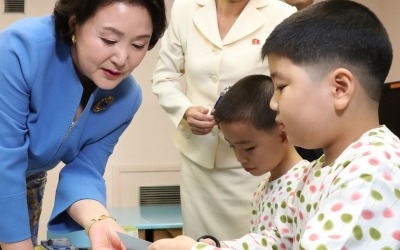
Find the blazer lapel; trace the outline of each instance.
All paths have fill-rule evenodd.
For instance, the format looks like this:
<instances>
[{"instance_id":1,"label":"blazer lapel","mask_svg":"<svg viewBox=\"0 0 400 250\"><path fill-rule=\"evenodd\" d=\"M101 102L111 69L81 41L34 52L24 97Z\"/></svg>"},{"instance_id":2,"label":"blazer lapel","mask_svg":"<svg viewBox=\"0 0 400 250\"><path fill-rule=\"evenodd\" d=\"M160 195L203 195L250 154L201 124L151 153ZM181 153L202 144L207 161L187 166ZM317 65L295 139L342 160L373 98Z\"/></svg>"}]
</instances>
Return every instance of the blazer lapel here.
<instances>
[{"instance_id":1,"label":"blazer lapel","mask_svg":"<svg viewBox=\"0 0 400 250\"><path fill-rule=\"evenodd\" d=\"M250 0L240 15L227 34L222 41L223 45L226 45L237 41L250 34L254 32L258 29L264 24L267 17L263 16L257 7L260 7L261 2L266 2L262 1L257 1Z\"/></svg>"},{"instance_id":2,"label":"blazer lapel","mask_svg":"<svg viewBox=\"0 0 400 250\"><path fill-rule=\"evenodd\" d=\"M202 34L212 43L217 47L222 48L222 43L219 32L218 27L215 0L197 0L196 3L203 6L197 11L193 14L193 21L195 25Z\"/></svg>"}]
</instances>

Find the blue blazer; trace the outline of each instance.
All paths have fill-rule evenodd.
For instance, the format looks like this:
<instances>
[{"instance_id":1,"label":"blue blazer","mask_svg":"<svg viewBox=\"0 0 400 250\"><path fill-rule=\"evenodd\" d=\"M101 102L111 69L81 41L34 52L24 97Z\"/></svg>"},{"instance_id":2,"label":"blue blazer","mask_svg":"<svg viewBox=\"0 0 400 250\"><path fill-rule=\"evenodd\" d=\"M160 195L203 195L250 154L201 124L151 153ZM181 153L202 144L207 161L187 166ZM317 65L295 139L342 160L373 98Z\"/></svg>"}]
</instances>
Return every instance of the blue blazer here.
<instances>
[{"instance_id":1,"label":"blue blazer","mask_svg":"<svg viewBox=\"0 0 400 250\"><path fill-rule=\"evenodd\" d=\"M74 116L80 103L83 90L81 83L74 69L69 46L56 38L52 16L24 19L3 30L0 34L0 169L1 176L0 189L0 242L14 242L30 238L29 219L27 209L25 177L40 171L48 171L61 162L66 163L61 171L57 188L54 207L49 225L50 230L57 232L66 232L82 228L66 214L66 209L75 202L82 199L94 199L106 205L106 194L103 176L107 161L120 136L130 123L142 100L141 88L132 77L123 80L115 89L109 90L96 89L90 98L85 109L77 121L73 122ZM113 103L108 106L105 98L113 98ZM100 106L105 109L99 112L93 111Z\"/></svg>"}]
</instances>

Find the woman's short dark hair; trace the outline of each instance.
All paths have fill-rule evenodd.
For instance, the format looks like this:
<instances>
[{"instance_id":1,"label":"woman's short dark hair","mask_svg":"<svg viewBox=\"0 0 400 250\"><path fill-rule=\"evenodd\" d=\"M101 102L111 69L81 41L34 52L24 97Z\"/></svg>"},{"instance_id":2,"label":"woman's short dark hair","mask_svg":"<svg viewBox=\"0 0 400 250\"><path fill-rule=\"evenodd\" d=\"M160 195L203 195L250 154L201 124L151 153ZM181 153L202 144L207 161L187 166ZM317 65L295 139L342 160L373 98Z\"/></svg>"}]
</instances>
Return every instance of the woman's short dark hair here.
<instances>
[{"instance_id":1,"label":"woman's short dark hair","mask_svg":"<svg viewBox=\"0 0 400 250\"><path fill-rule=\"evenodd\" d=\"M69 18L74 15L76 16L76 20L78 24L82 24L95 15L99 8L104 7L117 2L121 2L133 5L143 6L149 13L151 17L153 28L153 30L148 49L151 50L162 36L163 35L167 25L166 13L166 9L164 0L58 0L55 5L53 16L55 24L55 29L56 33L63 41L69 45L73 44L71 40L72 32L69 26Z\"/></svg>"}]
</instances>

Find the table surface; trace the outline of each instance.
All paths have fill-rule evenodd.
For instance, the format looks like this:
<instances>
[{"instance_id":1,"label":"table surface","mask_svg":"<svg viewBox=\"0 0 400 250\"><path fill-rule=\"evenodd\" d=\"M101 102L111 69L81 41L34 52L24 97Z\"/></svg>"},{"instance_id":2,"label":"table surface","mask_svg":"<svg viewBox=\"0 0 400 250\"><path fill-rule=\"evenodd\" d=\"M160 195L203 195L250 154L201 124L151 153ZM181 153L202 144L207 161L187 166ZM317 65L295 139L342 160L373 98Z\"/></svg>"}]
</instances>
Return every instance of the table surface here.
<instances>
[{"instance_id":1,"label":"table surface","mask_svg":"<svg viewBox=\"0 0 400 250\"><path fill-rule=\"evenodd\" d=\"M179 205L146 205L134 207L109 207L108 210L112 216L116 219L119 224L124 227L129 226L133 226L140 230L145 230L165 229L182 228L183 222L182 224L181 206ZM91 245L83 229L79 231L73 232L66 234L58 234L48 231L47 234L47 238L67 238L77 247L87 247Z\"/></svg>"},{"instance_id":2,"label":"table surface","mask_svg":"<svg viewBox=\"0 0 400 250\"><path fill-rule=\"evenodd\" d=\"M134 226L139 229L161 229L182 228L182 220L181 207L178 203L178 205L144 205L136 207L109 207L108 210L113 217L123 226Z\"/></svg>"}]
</instances>

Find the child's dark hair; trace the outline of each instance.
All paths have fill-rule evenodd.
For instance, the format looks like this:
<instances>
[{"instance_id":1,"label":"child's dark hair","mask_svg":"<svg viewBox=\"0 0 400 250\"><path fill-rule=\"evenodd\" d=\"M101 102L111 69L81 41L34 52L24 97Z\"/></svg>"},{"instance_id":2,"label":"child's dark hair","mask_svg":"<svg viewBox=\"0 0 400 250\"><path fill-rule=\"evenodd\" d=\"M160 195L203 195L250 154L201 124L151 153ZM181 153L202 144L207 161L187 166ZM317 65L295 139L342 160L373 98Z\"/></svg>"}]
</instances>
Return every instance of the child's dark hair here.
<instances>
[{"instance_id":1,"label":"child's dark hair","mask_svg":"<svg viewBox=\"0 0 400 250\"><path fill-rule=\"evenodd\" d=\"M326 0L310 6L303 10L293 14L278 25L267 39L262 49L262 58L272 53L290 59L295 65L315 66L324 73L323 69L332 70L333 66L347 68L356 76L372 100L379 101L382 86L390 69L393 55L392 48L388 35L383 25L373 12L361 4L348 0Z\"/></svg>"},{"instance_id":2,"label":"child's dark hair","mask_svg":"<svg viewBox=\"0 0 400 250\"><path fill-rule=\"evenodd\" d=\"M242 122L250 122L255 128L266 131L270 130L276 126L275 118L276 116L276 112L270 109L269 104L274 91L273 83L270 77L265 75L249 75L236 82L225 94L215 108L214 114L214 118L217 124L221 123Z\"/></svg>"}]
</instances>

